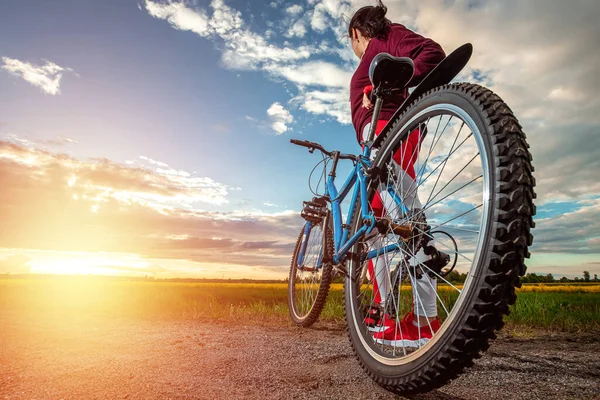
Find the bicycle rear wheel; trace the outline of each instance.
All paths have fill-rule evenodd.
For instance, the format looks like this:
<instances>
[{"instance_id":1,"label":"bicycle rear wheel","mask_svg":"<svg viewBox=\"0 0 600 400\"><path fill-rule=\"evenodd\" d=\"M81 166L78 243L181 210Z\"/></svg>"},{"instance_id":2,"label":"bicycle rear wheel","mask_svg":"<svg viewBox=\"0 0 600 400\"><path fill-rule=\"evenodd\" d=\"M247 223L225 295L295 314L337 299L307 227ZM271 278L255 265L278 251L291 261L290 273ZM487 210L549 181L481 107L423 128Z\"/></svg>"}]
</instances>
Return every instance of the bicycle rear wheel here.
<instances>
[{"instance_id":1,"label":"bicycle rear wheel","mask_svg":"<svg viewBox=\"0 0 600 400\"><path fill-rule=\"evenodd\" d=\"M332 276L332 266L330 262L324 262L323 236L330 242L325 251L332 253L332 238L330 229L323 230L325 221L314 224L307 221L298 238L292 258L288 286L288 306L291 318L294 323L303 327L309 327L317 320L325 304L327 297ZM325 259L332 259L330 255ZM299 255L301 264L299 264Z\"/></svg>"},{"instance_id":2,"label":"bicycle rear wheel","mask_svg":"<svg viewBox=\"0 0 600 400\"><path fill-rule=\"evenodd\" d=\"M384 206L373 210L378 220L378 236L357 244L354 251L363 258L350 260L348 270L352 279L345 280L345 312L349 337L360 364L375 381L389 390L402 394L425 392L441 386L457 375L487 348L516 299L515 291L526 268L524 262L533 238L530 232L535 212L531 158L524 133L509 107L494 93L480 86L471 84L453 84L437 88L421 96L397 121L384 139L374 161L375 170L382 172L370 184L369 201L373 206L378 195ZM452 268L466 275L465 283L451 282L439 263L423 261L423 255L432 239L436 249L454 256ZM375 323L367 310L378 309L386 316ZM374 268L366 258L374 249L380 252ZM354 231L360 227L362 220L355 213L353 225Z\"/></svg>"}]
</instances>

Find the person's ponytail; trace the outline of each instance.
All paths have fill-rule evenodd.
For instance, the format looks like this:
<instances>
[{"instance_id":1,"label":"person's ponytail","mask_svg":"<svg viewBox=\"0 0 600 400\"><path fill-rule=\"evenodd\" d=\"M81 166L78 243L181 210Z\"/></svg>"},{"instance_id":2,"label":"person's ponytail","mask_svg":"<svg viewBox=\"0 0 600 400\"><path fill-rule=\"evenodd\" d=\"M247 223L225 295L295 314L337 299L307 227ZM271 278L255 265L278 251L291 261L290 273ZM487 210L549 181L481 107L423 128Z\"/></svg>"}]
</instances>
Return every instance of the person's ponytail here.
<instances>
[{"instance_id":1,"label":"person's ponytail","mask_svg":"<svg viewBox=\"0 0 600 400\"><path fill-rule=\"evenodd\" d=\"M381 0L377 0L377 5L373 6L365 6L356 11L351 20L348 29L349 36L352 37L352 29L356 29L360 31L364 37L371 38L386 39L390 29L391 21L386 18L387 8L382 2Z\"/></svg>"}]
</instances>

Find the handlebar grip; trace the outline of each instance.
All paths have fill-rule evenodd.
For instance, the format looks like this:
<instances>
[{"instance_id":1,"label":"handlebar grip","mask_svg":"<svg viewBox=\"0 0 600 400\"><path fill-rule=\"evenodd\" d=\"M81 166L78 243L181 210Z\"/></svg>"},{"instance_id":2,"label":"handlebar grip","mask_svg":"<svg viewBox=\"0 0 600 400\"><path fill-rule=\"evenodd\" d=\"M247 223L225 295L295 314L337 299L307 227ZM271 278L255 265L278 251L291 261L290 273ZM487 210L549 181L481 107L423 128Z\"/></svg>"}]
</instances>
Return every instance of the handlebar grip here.
<instances>
[{"instance_id":1,"label":"handlebar grip","mask_svg":"<svg viewBox=\"0 0 600 400\"><path fill-rule=\"evenodd\" d=\"M312 147L312 143L308 141L297 140L295 139L290 139L290 142L293 144L305 147Z\"/></svg>"},{"instance_id":2,"label":"handlebar grip","mask_svg":"<svg viewBox=\"0 0 600 400\"><path fill-rule=\"evenodd\" d=\"M332 153L327 151L319 144L314 142L297 140L295 139L290 139L290 142L293 144L309 148L311 152L315 150L318 150L322 152L326 155L330 156Z\"/></svg>"}]
</instances>

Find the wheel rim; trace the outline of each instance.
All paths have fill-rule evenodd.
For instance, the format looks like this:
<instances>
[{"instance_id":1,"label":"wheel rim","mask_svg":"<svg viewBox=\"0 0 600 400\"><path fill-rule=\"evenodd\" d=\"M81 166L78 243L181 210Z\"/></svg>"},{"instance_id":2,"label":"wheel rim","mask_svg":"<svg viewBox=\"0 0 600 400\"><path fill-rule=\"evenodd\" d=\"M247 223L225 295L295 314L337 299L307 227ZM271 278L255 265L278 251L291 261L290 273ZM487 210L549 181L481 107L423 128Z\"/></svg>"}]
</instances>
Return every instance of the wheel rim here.
<instances>
[{"instance_id":1,"label":"wheel rim","mask_svg":"<svg viewBox=\"0 0 600 400\"><path fill-rule=\"evenodd\" d=\"M292 311L294 315L299 321L307 318L315 304L323 275L324 265L319 266L323 239L322 223L311 227L309 234L309 238L305 252L303 268L299 268L297 261L299 250L306 238L306 234L303 231L294 253L294 272L291 277L292 281L290 286L292 302Z\"/></svg>"},{"instance_id":2,"label":"wheel rim","mask_svg":"<svg viewBox=\"0 0 600 400\"><path fill-rule=\"evenodd\" d=\"M406 171L387 175L385 184L390 184L405 194L416 191L421 202L421 213L408 214L400 212L399 208L389 207L379 219L398 219L400 214L404 214L404 222L413 223L411 233L403 240L388 227L386 236L381 235L380 243L368 240L362 243L364 252L394 243L401 244L401 251L384 253L382 258L388 275L389 292L388 301L376 302L372 276L377 272L368 270L366 263L351 262L350 273L361 277L359 285L351 284L350 297L352 320L362 345L373 358L386 365L401 365L414 361L444 337L444 332L449 329L469 294L474 278L477 274L476 267L482 265L481 260L491 209L490 204L491 182L488 151L481 130L470 115L460 107L452 104L437 104L426 108L410 119L398 132L407 134L417 127L420 133L419 150L414 167L417 183L411 188L406 188L405 181ZM394 342L385 344L386 338L380 336L377 342L365 323L366 316L362 311L366 307L377 306L384 312L391 312L394 328L393 339L406 339L409 333L402 332L401 320L409 307L418 312L419 304L425 308L415 287L418 283L417 274L424 271L436 278L436 287L427 281L435 293L435 301L441 325L437 331L428 318L422 322L417 319L417 324L436 333L425 343L418 342L416 347L408 346L406 342ZM454 250L442 234L434 236L436 248L441 251L454 252L458 262L455 270L468 274L463 286L453 284L441 274L432 271L413 259L419 248L418 237L428 237L426 225L431 227L430 231L443 230L458 240L459 250ZM397 140L387 142L376 159L377 166L392 167L392 156L399 146L399 138L406 135L396 134ZM400 151L400 163L411 155Z\"/></svg>"}]
</instances>

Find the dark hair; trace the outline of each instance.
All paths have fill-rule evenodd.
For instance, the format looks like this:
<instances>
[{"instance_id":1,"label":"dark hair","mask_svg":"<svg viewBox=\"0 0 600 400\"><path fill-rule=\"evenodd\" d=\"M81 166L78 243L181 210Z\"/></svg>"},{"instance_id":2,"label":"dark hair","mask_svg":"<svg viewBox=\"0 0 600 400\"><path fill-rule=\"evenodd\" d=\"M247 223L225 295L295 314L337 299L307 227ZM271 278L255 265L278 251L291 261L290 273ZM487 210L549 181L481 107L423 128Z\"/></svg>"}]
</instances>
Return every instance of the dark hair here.
<instances>
[{"instance_id":1,"label":"dark hair","mask_svg":"<svg viewBox=\"0 0 600 400\"><path fill-rule=\"evenodd\" d=\"M386 39L390 29L391 21L385 17L387 11L387 7L383 5L382 0L377 0L377 5L373 6L364 6L355 12L348 26L348 35L352 38L352 29L358 29L365 37L370 38Z\"/></svg>"}]
</instances>

